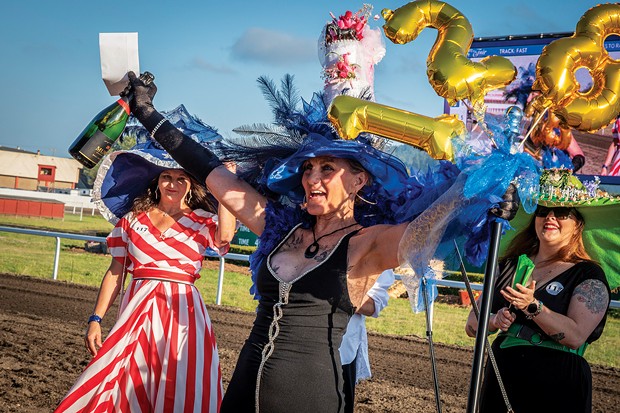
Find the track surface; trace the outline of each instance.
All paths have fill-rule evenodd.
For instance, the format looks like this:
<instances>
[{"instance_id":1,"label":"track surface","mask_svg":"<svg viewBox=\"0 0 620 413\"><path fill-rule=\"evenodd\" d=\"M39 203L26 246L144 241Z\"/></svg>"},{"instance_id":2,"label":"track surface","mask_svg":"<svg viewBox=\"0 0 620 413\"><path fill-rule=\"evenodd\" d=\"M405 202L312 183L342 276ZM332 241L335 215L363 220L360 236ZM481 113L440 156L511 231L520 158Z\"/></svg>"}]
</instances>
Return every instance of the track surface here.
<instances>
[{"instance_id":1,"label":"track surface","mask_svg":"<svg viewBox=\"0 0 620 413\"><path fill-rule=\"evenodd\" d=\"M55 282L24 276L0 275L0 412L51 412L73 383L88 362L89 356L83 346L84 319L91 310L96 297L97 289L61 282ZM358 385L356 412L434 412L436 408L428 345L424 339L371 334L369 338L373 378ZM436 344L435 349L443 412L465 412L466 408L473 352L469 349ZM225 387L231 375L239 350L249 331L253 318L252 314L225 307L208 306L216 333ZM620 369L593 366L594 384L594 412L616 412L620 402ZM111 326L111 317L107 317L103 325L106 332Z\"/></svg>"}]
</instances>

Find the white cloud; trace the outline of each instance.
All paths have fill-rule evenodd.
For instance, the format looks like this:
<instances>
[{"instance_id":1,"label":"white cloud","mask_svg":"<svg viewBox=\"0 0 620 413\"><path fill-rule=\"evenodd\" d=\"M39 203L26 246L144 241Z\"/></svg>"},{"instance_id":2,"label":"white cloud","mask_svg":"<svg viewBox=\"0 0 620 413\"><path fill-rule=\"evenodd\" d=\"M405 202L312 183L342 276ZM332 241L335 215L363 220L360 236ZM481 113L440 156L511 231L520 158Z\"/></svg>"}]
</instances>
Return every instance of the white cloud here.
<instances>
[{"instance_id":1,"label":"white cloud","mask_svg":"<svg viewBox=\"0 0 620 413\"><path fill-rule=\"evenodd\" d=\"M248 61L254 61L264 63L271 65L281 66L308 63L317 61L317 51L316 40L297 38L288 34L259 28L249 28L242 35L232 46L232 56L238 59Z\"/></svg>"},{"instance_id":2,"label":"white cloud","mask_svg":"<svg viewBox=\"0 0 620 413\"><path fill-rule=\"evenodd\" d=\"M236 74L237 72L235 69L229 66L221 65L215 65L212 63L201 57L196 57L191 60L189 66L192 68L196 68L202 71L214 73L227 74Z\"/></svg>"}]
</instances>

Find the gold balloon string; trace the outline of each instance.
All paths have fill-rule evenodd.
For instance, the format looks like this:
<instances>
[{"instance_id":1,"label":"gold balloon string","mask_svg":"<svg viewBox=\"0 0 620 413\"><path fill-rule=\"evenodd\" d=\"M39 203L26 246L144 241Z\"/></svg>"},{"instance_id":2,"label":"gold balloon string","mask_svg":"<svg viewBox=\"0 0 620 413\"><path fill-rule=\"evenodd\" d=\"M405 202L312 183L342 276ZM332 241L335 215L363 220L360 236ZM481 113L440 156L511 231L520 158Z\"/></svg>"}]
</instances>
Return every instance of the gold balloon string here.
<instances>
[{"instance_id":1,"label":"gold balloon string","mask_svg":"<svg viewBox=\"0 0 620 413\"><path fill-rule=\"evenodd\" d=\"M544 109L539 115L531 126L529 130L522 141L519 146L519 152L522 152L526 141L534 130L542 118L549 108L550 107L545 107Z\"/></svg>"}]
</instances>

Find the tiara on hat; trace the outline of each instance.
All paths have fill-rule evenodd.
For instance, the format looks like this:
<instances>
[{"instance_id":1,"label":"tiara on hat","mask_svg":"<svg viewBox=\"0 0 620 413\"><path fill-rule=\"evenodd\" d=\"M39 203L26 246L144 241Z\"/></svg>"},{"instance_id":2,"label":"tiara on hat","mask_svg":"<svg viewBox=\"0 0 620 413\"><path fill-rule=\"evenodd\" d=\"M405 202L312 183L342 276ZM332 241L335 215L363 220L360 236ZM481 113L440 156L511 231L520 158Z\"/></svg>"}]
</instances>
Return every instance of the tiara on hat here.
<instances>
[{"instance_id":1,"label":"tiara on hat","mask_svg":"<svg viewBox=\"0 0 620 413\"><path fill-rule=\"evenodd\" d=\"M572 169L555 168L543 170L540 179L540 185L538 194L534 196L538 199L538 203L545 206L591 206L604 205L611 202L616 202L620 201L620 197L614 197L607 192L599 188L600 182L600 178L596 175L592 181L581 181L578 177L574 175Z\"/></svg>"}]
</instances>

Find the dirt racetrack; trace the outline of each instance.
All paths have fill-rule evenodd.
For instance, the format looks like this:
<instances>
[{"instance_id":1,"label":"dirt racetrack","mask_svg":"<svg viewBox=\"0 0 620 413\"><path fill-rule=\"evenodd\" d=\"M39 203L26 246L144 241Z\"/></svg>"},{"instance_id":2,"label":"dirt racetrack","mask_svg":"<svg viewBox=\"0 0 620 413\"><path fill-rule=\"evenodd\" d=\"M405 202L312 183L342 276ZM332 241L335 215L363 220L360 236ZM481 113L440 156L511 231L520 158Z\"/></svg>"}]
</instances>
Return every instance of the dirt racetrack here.
<instances>
[{"instance_id":1,"label":"dirt racetrack","mask_svg":"<svg viewBox=\"0 0 620 413\"><path fill-rule=\"evenodd\" d=\"M93 288L23 276L0 275L0 412L51 412L89 361L89 356L83 346L82 336L85 316L91 311L98 291ZM358 385L356 412L434 412L436 408L427 340L415 337L400 337L371 334L369 338L371 359L374 377ZM466 408L473 353L470 349L436 344L435 349L443 412L464 412ZM234 366L238 352L249 331L253 319L252 314L225 307L209 306L209 312L215 328L220 354L225 388ZM620 402L620 370L593 366L594 384L594 412L616 412ZM113 317L108 316L102 325L106 331L110 328ZM115 308L108 314L115 314Z\"/></svg>"}]
</instances>

